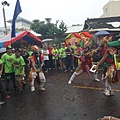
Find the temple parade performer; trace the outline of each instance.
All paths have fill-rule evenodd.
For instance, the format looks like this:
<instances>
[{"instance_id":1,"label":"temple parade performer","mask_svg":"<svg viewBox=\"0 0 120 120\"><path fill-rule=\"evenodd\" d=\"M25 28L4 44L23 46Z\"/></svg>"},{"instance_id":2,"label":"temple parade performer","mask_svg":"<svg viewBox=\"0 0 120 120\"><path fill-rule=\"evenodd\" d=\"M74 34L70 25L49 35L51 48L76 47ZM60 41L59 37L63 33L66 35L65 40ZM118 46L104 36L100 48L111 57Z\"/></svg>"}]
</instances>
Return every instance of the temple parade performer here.
<instances>
[{"instance_id":1,"label":"temple parade performer","mask_svg":"<svg viewBox=\"0 0 120 120\"><path fill-rule=\"evenodd\" d=\"M31 85L31 91L35 91L35 84L34 86L35 79L39 85L40 89L41 90L45 90L44 85L46 81L46 79L43 72L42 71L42 67L44 63L44 57L40 51L39 50L38 46L34 45L34 51L31 57L30 58L30 66L31 68L29 76L29 82Z\"/></svg>"},{"instance_id":2,"label":"temple parade performer","mask_svg":"<svg viewBox=\"0 0 120 120\"><path fill-rule=\"evenodd\" d=\"M101 60L102 56L102 47L103 47L100 43L98 47L98 49L96 45L94 45L95 47L92 51L92 64L95 65ZM94 81L95 81L99 82L100 80L98 78L98 72L99 74L98 69L97 72L96 70L94 74L93 72L93 77Z\"/></svg>"},{"instance_id":3,"label":"temple parade performer","mask_svg":"<svg viewBox=\"0 0 120 120\"><path fill-rule=\"evenodd\" d=\"M107 96L113 95L112 88L111 90L111 85L112 83L115 84L120 81L118 79L118 74L114 61L114 55L116 52L116 48L115 47L117 46L111 47L109 46L101 60L99 61L96 67L97 70L100 64L101 65L104 61L104 69L103 73L104 77L103 75L103 79L105 82L105 89L104 94ZM106 43L109 45L109 43L112 43L110 42ZM115 43L113 42L112 42L113 44Z\"/></svg>"},{"instance_id":4,"label":"temple parade performer","mask_svg":"<svg viewBox=\"0 0 120 120\"><path fill-rule=\"evenodd\" d=\"M89 45L84 45L83 49L80 56L75 56L81 60L81 64L77 67L75 71L70 78L68 84L71 84L73 81L76 75L78 75L82 73L83 72L87 72L87 73L89 76L90 78L91 76L89 71L91 66L92 66L91 55L90 56L89 51L91 54L91 50Z\"/></svg>"},{"instance_id":5,"label":"temple parade performer","mask_svg":"<svg viewBox=\"0 0 120 120\"><path fill-rule=\"evenodd\" d=\"M120 70L120 37L117 41L109 42L108 45L110 46L117 47L117 52L118 53L114 54L114 58L115 64L117 68L117 70Z\"/></svg>"}]
</instances>

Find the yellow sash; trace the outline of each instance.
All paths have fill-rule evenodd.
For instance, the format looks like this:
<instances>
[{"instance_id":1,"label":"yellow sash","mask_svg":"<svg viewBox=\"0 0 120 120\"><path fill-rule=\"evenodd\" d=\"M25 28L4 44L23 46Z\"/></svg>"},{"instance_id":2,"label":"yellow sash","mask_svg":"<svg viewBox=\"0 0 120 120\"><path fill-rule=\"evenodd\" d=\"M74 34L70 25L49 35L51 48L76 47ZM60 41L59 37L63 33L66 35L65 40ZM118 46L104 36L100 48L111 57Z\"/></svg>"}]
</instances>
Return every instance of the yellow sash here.
<instances>
[{"instance_id":1,"label":"yellow sash","mask_svg":"<svg viewBox=\"0 0 120 120\"><path fill-rule=\"evenodd\" d=\"M117 70L120 70L120 62L117 62L116 58L116 54L114 54L114 60Z\"/></svg>"}]
</instances>

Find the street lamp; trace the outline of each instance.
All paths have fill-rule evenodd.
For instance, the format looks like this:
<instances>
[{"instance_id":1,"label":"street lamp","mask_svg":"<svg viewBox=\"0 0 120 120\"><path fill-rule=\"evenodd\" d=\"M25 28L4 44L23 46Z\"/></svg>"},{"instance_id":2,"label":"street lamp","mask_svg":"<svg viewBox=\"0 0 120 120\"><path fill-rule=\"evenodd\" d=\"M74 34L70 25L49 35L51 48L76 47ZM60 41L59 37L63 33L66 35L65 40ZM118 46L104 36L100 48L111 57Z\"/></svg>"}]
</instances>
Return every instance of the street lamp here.
<instances>
[{"instance_id":1,"label":"street lamp","mask_svg":"<svg viewBox=\"0 0 120 120\"><path fill-rule=\"evenodd\" d=\"M6 1L2 1L3 9L3 15L4 21L5 33L7 36L7 29L6 22L5 11L4 6L7 6L5 5L9 6L10 4Z\"/></svg>"}]
</instances>

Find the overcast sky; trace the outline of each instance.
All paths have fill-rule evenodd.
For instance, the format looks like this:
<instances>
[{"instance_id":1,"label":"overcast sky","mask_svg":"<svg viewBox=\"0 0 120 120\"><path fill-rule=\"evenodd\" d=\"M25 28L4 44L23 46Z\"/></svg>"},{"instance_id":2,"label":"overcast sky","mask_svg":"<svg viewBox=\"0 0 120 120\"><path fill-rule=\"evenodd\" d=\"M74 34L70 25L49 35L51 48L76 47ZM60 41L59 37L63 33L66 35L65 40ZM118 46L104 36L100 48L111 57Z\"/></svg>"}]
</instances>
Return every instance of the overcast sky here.
<instances>
[{"instance_id":1,"label":"overcast sky","mask_svg":"<svg viewBox=\"0 0 120 120\"><path fill-rule=\"evenodd\" d=\"M71 26L73 24L84 24L84 20L85 20L88 18L96 18L100 17L103 13L103 6L110 0L20 0L21 7L22 9L22 13L19 14L19 16L31 21L35 19L39 19L40 21L44 21L46 17L47 18L52 18L52 22L55 23L56 20L63 20L67 26ZM6 20L12 19L13 17L14 10L15 8L16 0L5 0L10 3L10 6L5 6L6 18ZM2 6L3 8L2 4L0 4L0 27L4 26L3 17ZM4 1L2 0L0 0L0 2ZM9 25L8 23L7 25Z\"/></svg>"}]
</instances>

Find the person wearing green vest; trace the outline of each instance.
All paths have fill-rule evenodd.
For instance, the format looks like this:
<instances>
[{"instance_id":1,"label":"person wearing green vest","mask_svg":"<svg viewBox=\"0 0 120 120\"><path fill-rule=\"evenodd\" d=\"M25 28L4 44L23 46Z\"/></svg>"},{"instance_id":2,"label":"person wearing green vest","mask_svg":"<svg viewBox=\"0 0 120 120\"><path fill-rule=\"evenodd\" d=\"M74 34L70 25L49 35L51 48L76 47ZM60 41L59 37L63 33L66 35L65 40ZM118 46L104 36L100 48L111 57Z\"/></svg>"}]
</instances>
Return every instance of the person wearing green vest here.
<instances>
[{"instance_id":1,"label":"person wearing green vest","mask_svg":"<svg viewBox=\"0 0 120 120\"><path fill-rule=\"evenodd\" d=\"M9 45L6 49L6 53L3 54L1 58L3 62L5 75L6 83L6 92L9 93L10 93L9 85L11 80L12 80L13 84L13 88L16 89L17 87L15 81L16 83L15 78L15 73L13 65L13 55L15 54L12 54L12 47L10 46Z\"/></svg>"},{"instance_id":2,"label":"person wearing green vest","mask_svg":"<svg viewBox=\"0 0 120 120\"><path fill-rule=\"evenodd\" d=\"M24 81L24 72L25 62L22 56L20 56L20 50L19 49L15 49L15 53L13 57L13 63L15 74L15 78L18 84L19 89L18 92L18 93L22 93L23 91L23 89L26 84Z\"/></svg>"},{"instance_id":3,"label":"person wearing green vest","mask_svg":"<svg viewBox=\"0 0 120 120\"><path fill-rule=\"evenodd\" d=\"M3 70L3 62L0 58L0 93L2 98L7 98L5 99L10 98L10 96L6 94L5 90L3 89L1 77ZM0 106L1 105L5 103L2 99L0 102Z\"/></svg>"},{"instance_id":4,"label":"person wearing green vest","mask_svg":"<svg viewBox=\"0 0 120 120\"><path fill-rule=\"evenodd\" d=\"M53 66L53 70L56 69L57 69L58 65L57 61L58 63L58 51L55 44L53 45L52 54Z\"/></svg>"},{"instance_id":5,"label":"person wearing green vest","mask_svg":"<svg viewBox=\"0 0 120 120\"><path fill-rule=\"evenodd\" d=\"M62 43L62 47L59 49L60 61L61 69L65 69L66 67L65 68L66 62L66 50L67 46L66 48L65 43Z\"/></svg>"},{"instance_id":6,"label":"person wearing green vest","mask_svg":"<svg viewBox=\"0 0 120 120\"><path fill-rule=\"evenodd\" d=\"M33 46L31 46L29 51L28 52L29 56L31 56L32 55L34 50L33 51Z\"/></svg>"}]
</instances>

